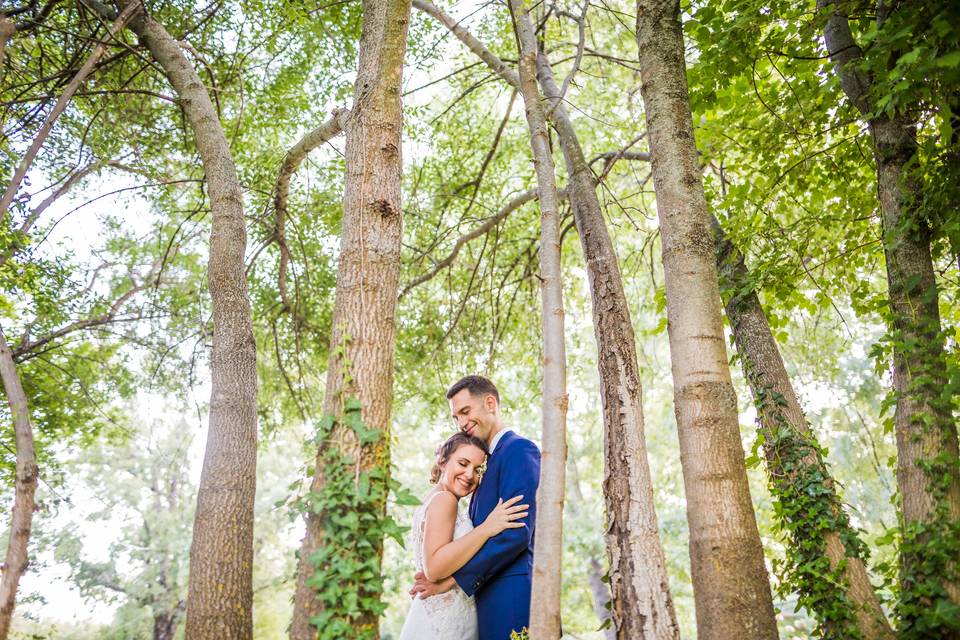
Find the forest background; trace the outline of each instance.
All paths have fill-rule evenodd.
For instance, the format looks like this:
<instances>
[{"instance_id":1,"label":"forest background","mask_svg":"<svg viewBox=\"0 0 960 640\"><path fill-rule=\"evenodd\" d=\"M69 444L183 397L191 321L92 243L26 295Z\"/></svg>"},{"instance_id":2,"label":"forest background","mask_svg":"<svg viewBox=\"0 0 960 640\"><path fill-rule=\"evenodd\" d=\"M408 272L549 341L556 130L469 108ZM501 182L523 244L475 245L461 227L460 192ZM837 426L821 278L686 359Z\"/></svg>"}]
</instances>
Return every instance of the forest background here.
<instances>
[{"instance_id":1,"label":"forest background","mask_svg":"<svg viewBox=\"0 0 960 640\"><path fill-rule=\"evenodd\" d=\"M0 324L28 400L39 475L27 572L20 584L12 638L175 638L184 633L192 532L209 420L215 308L207 293L212 201L218 197L180 88L174 91L143 26L107 31L118 12L93 0L27 2L3 8L0 169L8 185L47 116L99 42L106 43L88 78L79 84L3 216L0 231ZM884 236L870 121L903 117L915 130L918 151L911 165L925 185L914 223L928 230L945 364L942 391L952 423L957 417L960 246L958 114L960 107L960 10L951 3L918 3L884 22L870 3L849 3L846 16L866 56L856 64L874 79L868 118L844 90L824 42L825 4L728 0L685 3L681 8L691 108L707 204L748 265L748 287L759 292L766 317L851 522L869 551L869 575L891 617L901 592L902 492L897 487L893 357L903 342L890 312ZM177 42L210 97L235 164L248 240L242 254L256 351L256 491L253 527L252 625L255 638L287 638L297 583L297 558L321 434L329 428L329 369L350 347L333 324L351 138L339 135L355 96L365 2L150 2L145 9ZM434 450L454 429L443 393L461 374L482 372L499 384L507 426L541 441L540 218L522 95L439 21L431 4L417 1L402 59L402 237L392 383L386 388L389 455L375 459L391 478L390 516L376 532L384 538L382 638L397 637L408 605L413 561L401 544L418 496L425 492ZM533 6L540 46L550 56L566 109L588 162L616 253L635 338L646 448L673 605L683 638L697 635L687 516L668 339L667 297L638 59L637 4L562 0ZM605 427L592 291L562 168L557 170L568 397L562 600L564 631L576 638L612 637L605 544ZM780 638L805 638L824 631L815 604L795 591L791 530L769 477L753 399L729 326L725 327L751 497L773 589ZM512 14L503 3L463 3L442 8L512 68L520 57ZM18 448L13 409L0 406L0 503L12 513ZM932 626L960 624L960 610L945 599ZM556 134L550 132L557 167L565 162Z\"/></svg>"}]
</instances>

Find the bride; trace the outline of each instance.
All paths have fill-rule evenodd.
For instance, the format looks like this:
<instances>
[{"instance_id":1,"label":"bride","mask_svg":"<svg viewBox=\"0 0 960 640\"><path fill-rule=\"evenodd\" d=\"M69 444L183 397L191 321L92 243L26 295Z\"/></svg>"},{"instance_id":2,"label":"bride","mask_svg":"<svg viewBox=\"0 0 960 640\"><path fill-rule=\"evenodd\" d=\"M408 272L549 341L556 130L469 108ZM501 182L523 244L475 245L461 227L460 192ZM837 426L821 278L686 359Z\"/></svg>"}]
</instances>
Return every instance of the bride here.
<instances>
[{"instance_id":1,"label":"bride","mask_svg":"<svg viewBox=\"0 0 960 640\"><path fill-rule=\"evenodd\" d=\"M487 456L487 444L478 438L458 431L440 446L431 475L432 487L414 514L411 541L417 571L422 571L429 580L436 582L449 577L475 555L487 540L508 528L520 528L525 524L515 521L527 516L527 504L516 504L524 496L517 496L505 502L501 501L482 524L474 528L467 514L458 510L459 499L470 495L479 483L483 465ZM473 598L465 595L458 585L450 590L427 598L415 597L400 635L400 640L476 640L478 636L477 616Z\"/></svg>"}]
</instances>

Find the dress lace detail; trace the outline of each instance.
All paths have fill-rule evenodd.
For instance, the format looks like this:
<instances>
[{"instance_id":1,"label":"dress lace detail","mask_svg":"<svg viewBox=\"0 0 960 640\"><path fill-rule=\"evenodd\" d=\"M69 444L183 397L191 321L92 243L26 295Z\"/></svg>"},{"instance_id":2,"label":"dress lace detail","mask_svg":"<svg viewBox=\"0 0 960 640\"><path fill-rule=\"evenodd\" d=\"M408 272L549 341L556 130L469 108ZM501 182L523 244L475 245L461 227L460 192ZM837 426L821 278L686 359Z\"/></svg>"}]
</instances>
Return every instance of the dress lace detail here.
<instances>
[{"instance_id":1,"label":"dress lace detail","mask_svg":"<svg viewBox=\"0 0 960 640\"><path fill-rule=\"evenodd\" d=\"M457 585L452 590L425 599L417 598L413 600L399 640L417 640L425 638L432 638L436 640L478 640L477 618L474 599L466 595ZM413 551L416 571L424 571L424 530L426 510L432 500L440 492L434 489L425 498L422 505L415 511L409 541L410 547ZM456 539L470 532L473 526L467 514L458 509L453 539Z\"/></svg>"}]
</instances>

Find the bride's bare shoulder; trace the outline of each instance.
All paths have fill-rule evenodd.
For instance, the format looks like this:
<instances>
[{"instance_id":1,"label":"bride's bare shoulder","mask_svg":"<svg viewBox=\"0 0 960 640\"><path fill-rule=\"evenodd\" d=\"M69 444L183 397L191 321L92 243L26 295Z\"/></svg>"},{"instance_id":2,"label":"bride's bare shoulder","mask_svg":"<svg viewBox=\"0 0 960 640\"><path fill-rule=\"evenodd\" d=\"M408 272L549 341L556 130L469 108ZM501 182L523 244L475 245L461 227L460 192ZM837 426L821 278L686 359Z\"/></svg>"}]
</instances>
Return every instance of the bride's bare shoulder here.
<instances>
[{"instance_id":1,"label":"bride's bare shoulder","mask_svg":"<svg viewBox=\"0 0 960 640\"><path fill-rule=\"evenodd\" d=\"M442 490L431 496L426 507L426 513L429 515L455 515L457 511L457 505L458 501L455 495L448 491Z\"/></svg>"}]
</instances>

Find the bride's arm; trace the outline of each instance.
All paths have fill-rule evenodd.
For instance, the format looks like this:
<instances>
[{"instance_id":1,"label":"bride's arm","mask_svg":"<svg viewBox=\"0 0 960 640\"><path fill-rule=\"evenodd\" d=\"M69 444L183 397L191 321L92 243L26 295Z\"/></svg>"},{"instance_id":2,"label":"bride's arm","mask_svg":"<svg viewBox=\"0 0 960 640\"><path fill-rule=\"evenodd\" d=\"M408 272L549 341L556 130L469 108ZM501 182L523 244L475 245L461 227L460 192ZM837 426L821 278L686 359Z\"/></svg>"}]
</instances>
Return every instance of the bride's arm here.
<instances>
[{"instance_id":1,"label":"bride's arm","mask_svg":"<svg viewBox=\"0 0 960 640\"><path fill-rule=\"evenodd\" d=\"M522 523L512 521L526 516L526 505L515 505L523 496L518 496L505 503L500 503L483 523L459 538L453 540L457 513L457 498L445 490L433 498L426 509L424 528L424 572L429 580L437 582L450 576L474 556L487 540L507 528L517 528L526 526Z\"/></svg>"}]
</instances>

